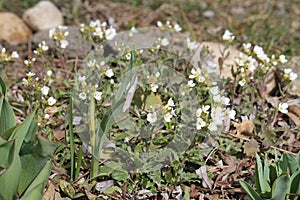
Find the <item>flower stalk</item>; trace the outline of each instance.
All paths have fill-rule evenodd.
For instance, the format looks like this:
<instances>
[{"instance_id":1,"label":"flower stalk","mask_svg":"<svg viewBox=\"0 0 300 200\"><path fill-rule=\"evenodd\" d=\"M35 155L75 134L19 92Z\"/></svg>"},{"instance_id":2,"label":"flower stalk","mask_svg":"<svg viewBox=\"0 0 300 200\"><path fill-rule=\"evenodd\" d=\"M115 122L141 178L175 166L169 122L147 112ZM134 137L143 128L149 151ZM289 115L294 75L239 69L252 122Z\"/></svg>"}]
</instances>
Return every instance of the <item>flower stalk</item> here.
<instances>
[{"instance_id":1,"label":"flower stalk","mask_svg":"<svg viewBox=\"0 0 300 200\"><path fill-rule=\"evenodd\" d=\"M90 137L91 151L92 155L91 168L91 172L90 177L91 179L97 176L98 170L98 161L96 157L94 156L96 155L95 152L96 137L95 136L96 132L95 127L95 98L91 98L90 104L89 115L89 120L90 124L89 127Z\"/></svg>"}]
</instances>

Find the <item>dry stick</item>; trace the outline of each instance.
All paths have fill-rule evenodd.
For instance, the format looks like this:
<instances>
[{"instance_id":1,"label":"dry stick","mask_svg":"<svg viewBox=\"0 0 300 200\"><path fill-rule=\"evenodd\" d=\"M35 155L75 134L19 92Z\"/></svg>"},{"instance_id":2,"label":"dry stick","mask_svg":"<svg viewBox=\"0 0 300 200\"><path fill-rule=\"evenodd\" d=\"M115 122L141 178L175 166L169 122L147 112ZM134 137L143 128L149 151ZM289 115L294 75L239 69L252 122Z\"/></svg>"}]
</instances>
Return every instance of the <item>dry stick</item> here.
<instances>
[{"instance_id":1,"label":"dry stick","mask_svg":"<svg viewBox=\"0 0 300 200\"><path fill-rule=\"evenodd\" d=\"M296 156L297 154L290 151L279 148L274 146L270 145L270 147L279 151L288 153L293 155ZM250 139L241 137L233 134L229 132L230 133L225 133L233 137L244 140L249 141L250 141Z\"/></svg>"}]
</instances>

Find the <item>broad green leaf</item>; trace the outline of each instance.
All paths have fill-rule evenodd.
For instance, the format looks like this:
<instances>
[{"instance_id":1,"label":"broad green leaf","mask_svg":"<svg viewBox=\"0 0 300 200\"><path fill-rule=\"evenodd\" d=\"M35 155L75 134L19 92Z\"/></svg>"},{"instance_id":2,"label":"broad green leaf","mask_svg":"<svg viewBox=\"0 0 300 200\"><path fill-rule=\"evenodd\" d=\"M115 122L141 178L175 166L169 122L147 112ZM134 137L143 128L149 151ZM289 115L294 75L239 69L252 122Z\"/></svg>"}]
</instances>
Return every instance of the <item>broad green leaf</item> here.
<instances>
[{"instance_id":1,"label":"broad green leaf","mask_svg":"<svg viewBox=\"0 0 300 200\"><path fill-rule=\"evenodd\" d=\"M7 89L6 88L5 84L2 78L0 76L0 96L3 96L1 95L5 96L6 94Z\"/></svg>"},{"instance_id":2,"label":"broad green leaf","mask_svg":"<svg viewBox=\"0 0 300 200\"><path fill-rule=\"evenodd\" d=\"M290 174L294 174L296 172L299 167L296 159L293 155L286 153L284 155L286 158L288 164L289 172Z\"/></svg>"},{"instance_id":3,"label":"broad green leaf","mask_svg":"<svg viewBox=\"0 0 300 200\"><path fill-rule=\"evenodd\" d=\"M0 98L0 117L0 136L4 134L8 129L16 125L15 116L13 111L11 107L5 98L3 96L1 97Z\"/></svg>"},{"instance_id":4,"label":"broad green leaf","mask_svg":"<svg viewBox=\"0 0 300 200\"><path fill-rule=\"evenodd\" d=\"M116 186L113 186L109 188L102 193L107 194L113 194L115 192L120 190L120 188Z\"/></svg>"},{"instance_id":5,"label":"broad green leaf","mask_svg":"<svg viewBox=\"0 0 300 200\"><path fill-rule=\"evenodd\" d=\"M22 144L28 132L30 126L32 122L34 116L34 112L33 112L19 125L16 128L12 133L9 138L9 140L14 139L16 139L16 148L17 152L19 152Z\"/></svg>"},{"instance_id":6,"label":"broad green leaf","mask_svg":"<svg viewBox=\"0 0 300 200\"><path fill-rule=\"evenodd\" d=\"M160 96L158 95L153 94L155 93L151 93L151 94L147 96L145 104L145 109L150 110L152 110L149 108L154 107L152 108L158 107L162 105L162 101Z\"/></svg>"},{"instance_id":7,"label":"broad green leaf","mask_svg":"<svg viewBox=\"0 0 300 200\"><path fill-rule=\"evenodd\" d=\"M284 174L282 175L276 179L272 187L272 200L284 200L288 191L290 182L290 178L288 174Z\"/></svg>"},{"instance_id":8,"label":"broad green leaf","mask_svg":"<svg viewBox=\"0 0 300 200\"><path fill-rule=\"evenodd\" d=\"M290 187L288 191L290 191L287 193L294 194L300 194L300 170L299 170L291 176L291 180ZM299 197L297 196L289 196L289 199L294 200L295 200Z\"/></svg>"},{"instance_id":9,"label":"broad green leaf","mask_svg":"<svg viewBox=\"0 0 300 200\"><path fill-rule=\"evenodd\" d=\"M15 140L14 142L14 140L10 140L5 142L0 145L0 167L8 168L12 161L14 148L13 149L14 145Z\"/></svg>"},{"instance_id":10,"label":"broad green leaf","mask_svg":"<svg viewBox=\"0 0 300 200\"><path fill-rule=\"evenodd\" d=\"M32 148L31 153L27 154L21 156L22 168L23 168L22 173L20 179L20 183L18 188L18 192L19 194L23 194L28 186L29 186L45 165L48 160L50 155L52 154L56 147L56 145L51 144L48 140L41 136L37 136L37 140L38 142L39 143L34 146L27 145L26 148ZM26 152L30 152L31 151L25 150Z\"/></svg>"},{"instance_id":11,"label":"broad green leaf","mask_svg":"<svg viewBox=\"0 0 300 200\"><path fill-rule=\"evenodd\" d=\"M184 189L184 195L183 200L190 200L189 187L185 186Z\"/></svg>"},{"instance_id":12,"label":"broad green leaf","mask_svg":"<svg viewBox=\"0 0 300 200\"><path fill-rule=\"evenodd\" d=\"M16 199L17 190L19 181L19 179L21 172L21 163L20 158L16 149L16 141L14 140L12 145L8 141L8 145L10 145L11 149L9 149L10 153L9 155L9 159L7 158L5 160L10 160L10 164L8 168L0 175L0 197L3 197L3 199L8 200L12 200ZM3 150L7 150L7 148L3 148L3 149L0 147L0 152L4 151Z\"/></svg>"},{"instance_id":13,"label":"broad green leaf","mask_svg":"<svg viewBox=\"0 0 300 200\"><path fill-rule=\"evenodd\" d=\"M125 181L129 176L128 172L124 170L116 170L112 172L112 178L118 181Z\"/></svg>"},{"instance_id":14,"label":"broad green leaf","mask_svg":"<svg viewBox=\"0 0 300 200\"><path fill-rule=\"evenodd\" d=\"M25 193L20 200L29 200L38 199L42 199L43 191L44 188L47 182L48 178L50 174L51 166L51 161L48 161L46 164L37 176L33 181L28 188Z\"/></svg>"},{"instance_id":15,"label":"broad green leaf","mask_svg":"<svg viewBox=\"0 0 300 200\"><path fill-rule=\"evenodd\" d=\"M244 181L240 181L240 185L241 185L248 195L252 200L263 200L260 196L249 184Z\"/></svg>"}]
</instances>

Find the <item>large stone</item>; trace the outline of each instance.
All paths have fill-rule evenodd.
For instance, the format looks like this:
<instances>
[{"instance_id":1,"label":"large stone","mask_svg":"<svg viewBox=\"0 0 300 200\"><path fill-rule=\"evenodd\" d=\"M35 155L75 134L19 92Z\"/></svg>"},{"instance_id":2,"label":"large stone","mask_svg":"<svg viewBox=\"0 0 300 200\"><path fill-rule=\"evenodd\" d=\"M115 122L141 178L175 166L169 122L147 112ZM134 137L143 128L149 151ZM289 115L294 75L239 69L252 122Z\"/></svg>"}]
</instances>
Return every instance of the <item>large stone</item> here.
<instances>
[{"instance_id":1,"label":"large stone","mask_svg":"<svg viewBox=\"0 0 300 200\"><path fill-rule=\"evenodd\" d=\"M64 53L70 58L74 58L76 57L81 58L85 58L87 55L91 50L91 45L90 45L83 39L78 26L67 26L69 34L66 39L69 43L69 44L65 50L64 48ZM44 41L48 44L50 49L56 49L55 44L52 39L49 38L49 30L45 30L34 34L33 38L33 42L36 46L43 41Z\"/></svg>"},{"instance_id":2,"label":"large stone","mask_svg":"<svg viewBox=\"0 0 300 200\"><path fill-rule=\"evenodd\" d=\"M235 58L239 57L240 51L235 48L231 46L227 47L221 43L211 42L203 41L205 42L201 42L199 48L195 51L194 56L193 56L191 61L194 66L197 66L199 61L203 63L212 62L216 64L220 64L222 61L222 69L217 68L217 74L218 74L223 78L232 78L231 69L232 65L236 71ZM202 51L207 51L210 53L203 57L200 56Z\"/></svg>"},{"instance_id":3,"label":"large stone","mask_svg":"<svg viewBox=\"0 0 300 200\"><path fill-rule=\"evenodd\" d=\"M25 12L23 16L24 21L34 30L36 31L47 30L51 28L53 28L63 24L63 16L59 9L52 3L49 1L41 1L33 7L25 11Z\"/></svg>"},{"instance_id":4,"label":"large stone","mask_svg":"<svg viewBox=\"0 0 300 200\"><path fill-rule=\"evenodd\" d=\"M10 43L23 43L27 41L32 35L31 31L27 26L18 16L13 13L7 12L3 12L5 13L0 13L0 41L6 41Z\"/></svg>"}]
</instances>

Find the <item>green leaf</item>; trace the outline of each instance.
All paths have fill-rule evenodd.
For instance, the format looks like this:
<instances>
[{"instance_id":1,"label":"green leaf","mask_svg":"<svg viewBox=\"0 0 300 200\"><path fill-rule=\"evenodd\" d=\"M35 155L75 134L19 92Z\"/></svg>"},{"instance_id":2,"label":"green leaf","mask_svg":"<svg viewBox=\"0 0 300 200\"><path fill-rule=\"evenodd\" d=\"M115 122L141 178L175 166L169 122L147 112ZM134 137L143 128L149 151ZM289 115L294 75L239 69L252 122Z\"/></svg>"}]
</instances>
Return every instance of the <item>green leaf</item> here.
<instances>
[{"instance_id":1,"label":"green leaf","mask_svg":"<svg viewBox=\"0 0 300 200\"><path fill-rule=\"evenodd\" d=\"M288 174L284 174L282 175L276 179L272 187L272 200L284 200L286 196L287 192L289 188L290 180L290 178Z\"/></svg>"},{"instance_id":2,"label":"green leaf","mask_svg":"<svg viewBox=\"0 0 300 200\"><path fill-rule=\"evenodd\" d=\"M25 193L20 200L29 200L38 199L42 199L43 194L43 190L45 186L47 183L48 178L50 174L51 166L51 161L48 161L46 164L37 176L33 181L28 188Z\"/></svg>"},{"instance_id":3,"label":"green leaf","mask_svg":"<svg viewBox=\"0 0 300 200\"><path fill-rule=\"evenodd\" d=\"M270 178L266 178L265 180L264 168L260 158L257 153L256 155L256 162L255 175L256 179L255 180L257 188L259 193L266 193L271 191L271 188L267 180Z\"/></svg>"},{"instance_id":4,"label":"green leaf","mask_svg":"<svg viewBox=\"0 0 300 200\"><path fill-rule=\"evenodd\" d=\"M112 178L118 181L125 181L129 176L128 172L124 170L116 170L112 172Z\"/></svg>"},{"instance_id":5,"label":"green leaf","mask_svg":"<svg viewBox=\"0 0 300 200\"><path fill-rule=\"evenodd\" d=\"M22 173L20 179L20 183L18 188L18 192L19 194L23 194L28 186L34 181L35 177L39 175L40 172L48 161L50 155L52 154L56 147L56 145L51 144L48 140L41 136L37 136L37 139L38 143L34 146L29 145L25 147L30 148L32 152L21 156L22 168ZM24 151L29 152L29 149Z\"/></svg>"},{"instance_id":6,"label":"green leaf","mask_svg":"<svg viewBox=\"0 0 300 200\"><path fill-rule=\"evenodd\" d=\"M151 94L147 96L145 105L145 109L150 110L152 110L149 108L153 107L154 108L162 105L162 101L160 96L158 95L153 94L155 93L151 93Z\"/></svg>"},{"instance_id":7,"label":"green leaf","mask_svg":"<svg viewBox=\"0 0 300 200\"><path fill-rule=\"evenodd\" d=\"M4 134L8 129L16 125L15 116L13 111L11 107L5 98L2 96L0 99L0 136Z\"/></svg>"},{"instance_id":8,"label":"green leaf","mask_svg":"<svg viewBox=\"0 0 300 200\"><path fill-rule=\"evenodd\" d=\"M19 125L16 128L9 137L9 140L16 139L16 148L17 152L19 152L22 144L27 134L31 124L34 116L34 112L33 112L26 118L24 122L23 122Z\"/></svg>"},{"instance_id":9,"label":"green leaf","mask_svg":"<svg viewBox=\"0 0 300 200\"><path fill-rule=\"evenodd\" d=\"M7 151L11 153L7 154L8 158L5 158L1 157L1 159L5 159L6 161L10 162L9 165L4 172L1 173L0 178L0 183L1 187L0 188L0 197L7 200L11 200L16 199L17 190L19 181L19 179L21 172L21 163L20 158L16 149L16 142L14 139L13 142L10 141L1 145L0 148L0 152Z\"/></svg>"},{"instance_id":10,"label":"green leaf","mask_svg":"<svg viewBox=\"0 0 300 200\"><path fill-rule=\"evenodd\" d=\"M244 181L240 181L240 185L241 185L248 195L252 200L262 200L262 199L258 193L247 183Z\"/></svg>"},{"instance_id":11,"label":"green leaf","mask_svg":"<svg viewBox=\"0 0 300 200\"><path fill-rule=\"evenodd\" d=\"M291 181L290 185L289 190L288 190L290 194L300 194L300 170L299 170L291 176ZM299 197L297 196L289 196L289 199L294 200L295 200Z\"/></svg>"},{"instance_id":12,"label":"green leaf","mask_svg":"<svg viewBox=\"0 0 300 200\"><path fill-rule=\"evenodd\" d=\"M189 188L190 187L186 186L184 188L184 195L183 200L190 200Z\"/></svg>"},{"instance_id":13,"label":"green leaf","mask_svg":"<svg viewBox=\"0 0 300 200\"><path fill-rule=\"evenodd\" d=\"M116 186L113 186L109 188L102 193L106 194L112 194L120 189L120 188Z\"/></svg>"},{"instance_id":14,"label":"green leaf","mask_svg":"<svg viewBox=\"0 0 300 200\"><path fill-rule=\"evenodd\" d=\"M2 78L0 76L0 96L3 96L1 95L6 96L6 94L7 90L4 82Z\"/></svg>"}]
</instances>

